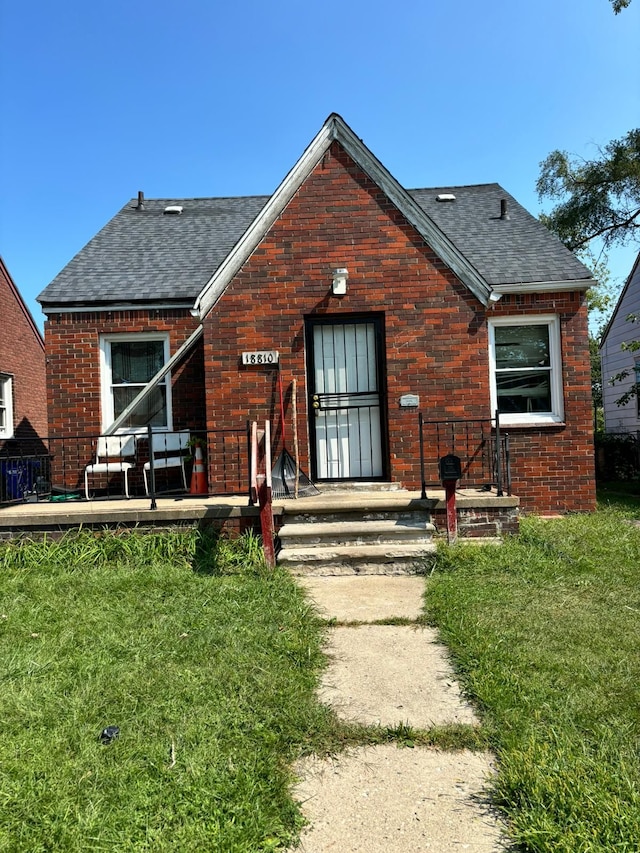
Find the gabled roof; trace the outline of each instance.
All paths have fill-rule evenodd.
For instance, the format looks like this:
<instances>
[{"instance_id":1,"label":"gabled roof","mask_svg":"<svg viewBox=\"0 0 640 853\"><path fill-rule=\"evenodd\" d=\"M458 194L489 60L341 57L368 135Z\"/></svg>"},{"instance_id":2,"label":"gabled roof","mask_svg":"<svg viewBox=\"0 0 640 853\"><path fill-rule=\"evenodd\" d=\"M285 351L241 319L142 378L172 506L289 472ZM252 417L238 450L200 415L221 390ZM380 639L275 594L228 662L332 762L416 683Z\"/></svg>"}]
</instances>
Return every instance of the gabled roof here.
<instances>
[{"instance_id":1,"label":"gabled roof","mask_svg":"<svg viewBox=\"0 0 640 853\"><path fill-rule=\"evenodd\" d=\"M328 117L321 129L221 266L215 272L195 304L202 317L212 308L228 284L257 246L296 192L324 155L334 141L338 141L351 157L383 191L431 247L483 304L487 303L491 289L465 257L444 232L440 230L410 194L405 190L347 125L341 117L334 113Z\"/></svg>"},{"instance_id":2,"label":"gabled roof","mask_svg":"<svg viewBox=\"0 0 640 853\"><path fill-rule=\"evenodd\" d=\"M636 258L631 270L619 295L614 309L606 325L601 337L600 350L604 347L607 338L615 322L624 302L626 302L627 295L629 290L632 286L632 282L637 281L640 288L640 251Z\"/></svg>"},{"instance_id":3,"label":"gabled roof","mask_svg":"<svg viewBox=\"0 0 640 853\"><path fill-rule=\"evenodd\" d=\"M42 334L36 324L32 314L21 295L6 266L1 256L0 258L0 275L5 281L9 291L18 305L25 318L26 322L33 332L34 338L39 346L44 352L44 340Z\"/></svg>"},{"instance_id":4,"label":"gabled roof","mask_svg":"<svg viewBox=\"0 0 640 853\"><path fill-rule=\"evenodd\" d=\"M337 114L332 114L272 196L233 198L145 200L143 210L133 199L84 247L38 297L46 311L84 305L174 302L194 304L201 317L211 310L229 282L246 261L334 140L338 142L374 181L456 275L484 305L493 288L500 292L554 289L585 289L593 283L590 272L538 221L497 184L406 191ZM509 219L500 218L500 200L506 199ZM436 197L445 192L456 196L455 201L439 202ZM182 213L164 214L167 206L182 206Z\"/></svg>"}]
</instances>

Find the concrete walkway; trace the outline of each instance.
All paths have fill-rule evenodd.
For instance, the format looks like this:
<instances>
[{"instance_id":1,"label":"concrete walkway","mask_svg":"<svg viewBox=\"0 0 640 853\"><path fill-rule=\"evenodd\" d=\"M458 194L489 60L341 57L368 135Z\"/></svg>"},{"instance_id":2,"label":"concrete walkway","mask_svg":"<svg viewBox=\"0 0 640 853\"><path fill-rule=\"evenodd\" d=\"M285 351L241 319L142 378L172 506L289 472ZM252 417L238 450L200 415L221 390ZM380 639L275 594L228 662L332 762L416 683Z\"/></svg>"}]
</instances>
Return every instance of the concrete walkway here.
<instances>
[{"instance_id":1,"label":"concrete walkway","mask_svg":"<svg viewBox=\"0 0 640 853\"><path fill-rule=\"evenodd\" d=\"M493 771L491 754L423 748L400 748L393 743L381 746L357 748L330 759L306 758L297 768L300 780L295 793L309 822L296 853L413 853L418 851L488 853L506 850L499 823L487 804L486 784ZM370 623L395 617L416 619L422 611L423 578L415 577L354 576L299 578L323 616L341 624L331 628L327 647L330 663L322 682L320 696L345 719L391 727L403 723L419 729L455 723L479 724L471 707L463 700L443 646L439 644L434 629L413 626L374 625Z\"/></svg>"}]
</instances>

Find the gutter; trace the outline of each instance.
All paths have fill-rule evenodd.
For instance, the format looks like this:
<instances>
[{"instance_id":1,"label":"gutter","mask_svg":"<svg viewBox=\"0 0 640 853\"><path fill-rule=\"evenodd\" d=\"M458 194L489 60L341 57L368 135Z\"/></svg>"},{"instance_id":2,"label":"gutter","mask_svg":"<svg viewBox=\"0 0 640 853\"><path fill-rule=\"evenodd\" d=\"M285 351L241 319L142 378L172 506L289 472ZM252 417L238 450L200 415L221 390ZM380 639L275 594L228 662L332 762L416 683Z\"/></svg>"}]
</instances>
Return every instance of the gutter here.
<instances>
[{"instance_id":1,"label":"gutter","mask_svg":"<svg viewBox=\"0 0 640 853\"><path fill-rule=\"evenodd\" d=\"M556 292L585 291L599 284L594 278L584 279L552 281L494 284L492 285L493 291L504 295L508 294L531 293Z\"/></svg>"}]
</instances>

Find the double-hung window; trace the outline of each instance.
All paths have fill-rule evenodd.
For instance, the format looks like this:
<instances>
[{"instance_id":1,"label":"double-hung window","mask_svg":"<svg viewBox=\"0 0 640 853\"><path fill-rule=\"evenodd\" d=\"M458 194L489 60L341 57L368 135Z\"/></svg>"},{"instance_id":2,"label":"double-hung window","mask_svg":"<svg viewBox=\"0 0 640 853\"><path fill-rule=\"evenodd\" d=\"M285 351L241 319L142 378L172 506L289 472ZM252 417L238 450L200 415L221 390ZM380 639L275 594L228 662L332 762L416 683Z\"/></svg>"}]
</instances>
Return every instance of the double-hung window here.
<instances>
[{"instance_id":1,"label":"double-hung window","mask_svg":"<svg viewBox=\"0 0 640 853\"><path fill-rule=\"evenodd\" d=\"M5 374L0 372L0 440L12 438L14 433L13 414L13 379L11 375Z\"/></svg>"},{"instance_id":2,"label":"double-hung window","mask_svg":"<svg viewBox=\"0 0 640 853\"><path fill-rule=\"evenodd\" d=\"M164 365L169 357L169 336L158 333L141 333L133 335L110 335L101 337L102 429L108 428ZM121 429L129 431L141 429L149 424L158 429L172 429L170 375L166 374L121 425Z\"/></svg>"},{"instance_id":3,"label":"double-hung window","mask_svg":"<svg viewBox=\"0 0 640 853\"><path fill-rule=\"evenodd\" d=\"M498 410L504 424L557 423L563 421L562 371L561 367L559 322L555 315L542 316L502 317L490 321L489 327L492 411Z\"/></svg>"}]
</instances>

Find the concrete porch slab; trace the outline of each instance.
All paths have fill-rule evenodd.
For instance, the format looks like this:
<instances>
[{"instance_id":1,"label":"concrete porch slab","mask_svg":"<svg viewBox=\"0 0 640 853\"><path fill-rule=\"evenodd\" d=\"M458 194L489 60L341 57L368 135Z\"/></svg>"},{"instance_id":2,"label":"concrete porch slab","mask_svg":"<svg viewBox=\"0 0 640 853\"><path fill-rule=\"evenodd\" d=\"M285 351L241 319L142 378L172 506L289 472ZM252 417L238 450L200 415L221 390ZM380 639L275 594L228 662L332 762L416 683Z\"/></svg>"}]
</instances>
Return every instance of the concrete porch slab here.
<instances>
[{"instance_id":1,"label":"concrete porch slab","mask_svg":"<svg viewBox=\"0 0 640 853\"><path fill-rule=\"evenodd\" d=\"M187 494L175 496L158 495L156 509L150 509L150 498L79 500L42 500L32 503L17 502L0 506L0 538L31 534L41 531L64 531L76 527L137 526L148 528L156 526L211 524L215 526L245 527L257 523L258 507L248 505L247 495L199 497ZM425 518L432 512L432 518L443 512L444 502L438 490L429 491L425 502L418 492L395 490L387 492L337 492L296 500L277 500L272 503L276 530L287 517L327 509L341 515L345 513L380 513L401 509L425 511ZM458 497L459 514L477 514L479 521L483 509L500 514L517 511L518 499L501 497L491 494L460 490ZM484 536L496 536L495 522L480 534ZM466 527L474 526L465 520ZM461 527L460 535L466 535Z\"/></svg>"}]
</instances>

